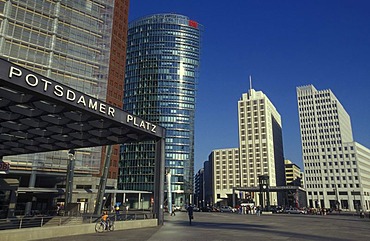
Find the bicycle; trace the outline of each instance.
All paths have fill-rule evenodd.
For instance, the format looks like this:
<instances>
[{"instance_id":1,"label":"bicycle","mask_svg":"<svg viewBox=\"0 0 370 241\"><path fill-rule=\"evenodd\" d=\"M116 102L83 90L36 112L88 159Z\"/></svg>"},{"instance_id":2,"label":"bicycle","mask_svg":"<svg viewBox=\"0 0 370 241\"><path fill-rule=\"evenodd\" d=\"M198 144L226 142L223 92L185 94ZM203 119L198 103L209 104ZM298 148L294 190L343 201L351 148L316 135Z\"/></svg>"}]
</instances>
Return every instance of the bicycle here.
<instances>
[{"instance_id":1,"label":"bicycle","mask_svg":"<svg viewBox=\"0 0 370 241\"><path fill-rule=\"evenodd\" d=\"M114 221L112 219L112 221L110 220L106 222L102 220L99 221L101 222L97 222L95 226L95 231L99 233L101 233L105 231L114 231L115 227Z\"/></svg>"}]
</instances>

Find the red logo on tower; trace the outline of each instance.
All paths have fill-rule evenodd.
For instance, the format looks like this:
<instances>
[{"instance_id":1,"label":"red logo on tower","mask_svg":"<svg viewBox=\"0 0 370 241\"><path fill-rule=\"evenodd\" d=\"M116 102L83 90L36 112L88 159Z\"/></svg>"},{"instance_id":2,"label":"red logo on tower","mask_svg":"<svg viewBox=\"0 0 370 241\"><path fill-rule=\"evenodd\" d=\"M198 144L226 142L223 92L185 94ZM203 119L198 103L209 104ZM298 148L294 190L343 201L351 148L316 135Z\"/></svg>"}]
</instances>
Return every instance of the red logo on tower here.
<instances>
[{"instance_id":1,"label":"red logo on tower","mask_svg":"<svg viewBox=\"0 0 370 241\"><path fill-rule=\"evenodd\" d=\"M198 23L197 22L193 20L189 20L189 26L196 28L198 28Z\"/></svg>"}]
</instances>

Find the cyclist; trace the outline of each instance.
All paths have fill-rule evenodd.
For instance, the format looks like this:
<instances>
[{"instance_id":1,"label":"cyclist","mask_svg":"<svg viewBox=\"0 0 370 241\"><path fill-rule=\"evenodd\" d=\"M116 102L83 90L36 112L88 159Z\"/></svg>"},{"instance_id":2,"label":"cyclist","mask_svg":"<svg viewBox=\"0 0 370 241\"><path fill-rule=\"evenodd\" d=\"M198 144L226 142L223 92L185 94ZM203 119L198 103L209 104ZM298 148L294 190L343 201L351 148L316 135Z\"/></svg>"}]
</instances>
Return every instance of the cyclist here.
<instances>
[{"instance_id":1,"label":"cyclist","mask_svg":"<svg viewBox=\"0 0 370 241\"><path fill-rule=\"evenodd\" d=\"M109 217L107 211L104 211L101 217L101 220L105 223L107 231L108 229L109 231L109 226L110 222Z\"/></svg>"}]
</instances>

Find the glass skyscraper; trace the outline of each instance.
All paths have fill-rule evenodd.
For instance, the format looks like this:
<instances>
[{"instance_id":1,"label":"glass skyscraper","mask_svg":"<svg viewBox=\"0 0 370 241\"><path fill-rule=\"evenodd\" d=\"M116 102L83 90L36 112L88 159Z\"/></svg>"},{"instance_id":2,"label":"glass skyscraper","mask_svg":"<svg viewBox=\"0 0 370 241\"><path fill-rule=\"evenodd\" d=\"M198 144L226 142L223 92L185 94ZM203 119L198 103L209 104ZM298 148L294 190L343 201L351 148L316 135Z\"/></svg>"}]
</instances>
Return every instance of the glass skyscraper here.
<instances>
[{"instance_id":1,"label":"glass skyscraper","mask_svg":"<svg viewBox=\"0 0 370 241\"><path fill-rule=\"evenodd\" d=\"M112 15L113 8L112 3L105 6L91 1L44 1L0 1L1 23L1 36L0 55L10 61L21 65L36 72L98 98L105 100L107 88L106 80L108 73L108 62L101 58L109 54L110 34L103 26L107 24L105 20ZM47 160L52 160L53 167L62 169L68 156L66 152L54 152L19 156L13 160L29 162L36 160L43 163ZM88 172L95 173L99 171L100 162L99 148L90 148L82 166L77 163L76 170L85 167ZM102 48L103 44L108 44L108 48Z\"/></svg>"},{"instance_id":2,"label":"glass skyscraper","mask_svg":"<svg viewBox=\"0 0 370 241\"><path fill-rule=\"evenodd\" d=\"M165 161L166 171L171 173L171 186L173 203L177 205L183 205L190 201L189 197L193 190L194 162L194 125L196 88L199 70L201 35L203 26L185 16L174 14L157 14L141 18L129 24L127 48L127 56L124 99L124 110L166 128L166 134ZM154 143L147 142L138 144L127 144L122 146L120 169L118 184L119 188L127 190L142 190L153 191L155 158L154 153Z\"/></svg>"}]
</instances>

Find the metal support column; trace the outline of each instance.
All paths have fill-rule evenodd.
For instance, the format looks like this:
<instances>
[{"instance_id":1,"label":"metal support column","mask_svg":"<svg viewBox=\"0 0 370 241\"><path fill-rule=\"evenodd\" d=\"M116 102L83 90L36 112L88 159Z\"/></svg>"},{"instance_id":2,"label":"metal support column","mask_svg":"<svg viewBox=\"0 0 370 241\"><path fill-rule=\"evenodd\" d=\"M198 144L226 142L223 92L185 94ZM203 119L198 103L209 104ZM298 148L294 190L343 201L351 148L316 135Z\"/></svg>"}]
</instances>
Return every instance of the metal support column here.
<instances>
[{"instance_id":1,"label":"metal support column","mask_svg":"<svg viewBox=\"0 0 370 241\"><path fill-rule=\"evenodd\" d=\"M75 151L74 149L70 149L68 153L69 161L68 159L67 172L66 184L65 197L65 205L67 208L68 204L72 203L72 199L73 183L74 172L75 164Z\"/></svg>"},{"instance_id":2,"label":"metal support column","mask_svg":"<svg viewBox=\"0 0 370 241\"><path fill-rule=\"evenodd\" d=\"M112 147L113 146L109 145L107 146L106 147L106 151L105 155L103 172L101 177L100 180L97 196L96 203L94 211L94 214L98 215L101 214L101 213L103 206L104 197L107 180L110 164L111 157Z\"/></svg>"},{"instance_id":3,"label":"metal support column","mask_svg":"<svg viewBox=\"0 0 370 241\"><path fill-rule=\"evenodd\" d=\"M158 225L163 225L164 219L163 207L164 199L164 189L165 167L165 159L164 155L165 151L165 139L161 137L156 143L155 151L156 155L155 170L155 175L154 179L155 183L154 190L154 201L153 212L155 216L158 220Z\"/></svg>"}]
</instances>

